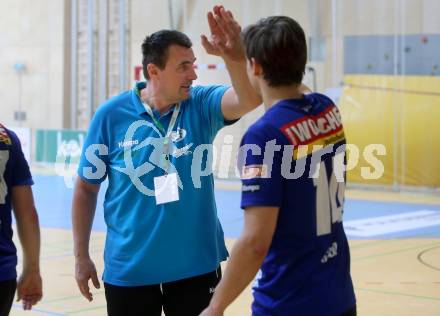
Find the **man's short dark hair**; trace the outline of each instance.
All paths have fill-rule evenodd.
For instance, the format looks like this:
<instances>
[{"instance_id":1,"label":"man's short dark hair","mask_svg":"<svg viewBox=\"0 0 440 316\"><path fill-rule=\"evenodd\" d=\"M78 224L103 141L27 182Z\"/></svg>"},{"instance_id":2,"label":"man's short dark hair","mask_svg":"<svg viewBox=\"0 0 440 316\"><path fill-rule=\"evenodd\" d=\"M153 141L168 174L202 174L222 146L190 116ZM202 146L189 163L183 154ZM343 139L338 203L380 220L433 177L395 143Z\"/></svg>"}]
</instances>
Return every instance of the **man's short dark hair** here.
<instances>
[{"instance_id":1,"label":"man's short dark hair","mask_svg":"<svg viewBox=\"0 0 440 316\"><path fill-rule=\"evenodd\" d=\"M181 32L174 30L160 30L146 37L142 44L142 53L143 57L142 61L143 67L143 74L148 81L149 77L147 70L147 65L151 63L157 65L160 69L164 69L168 58L168 48L172 45L177 45L182 46L188 48L192 48L192 43L188 36Z\"/></svg>"},{"instance_id":2,"label":"man's short dark hair","mask_svg":"<svg viewBox=\"0 0 440 316\"><path fill-rule=\"evenodd\" d=\"M305 35L303 30L299 24L290 17L282 16L272 16L260 20L255 24L249 26L244 30L242 35L246 50L246 54L248 59L254 58L262 67L264 74L264 78L270 86L282 86L301 83L304 75L307 58L307 48Z\"/></svg>"}]
</instances>

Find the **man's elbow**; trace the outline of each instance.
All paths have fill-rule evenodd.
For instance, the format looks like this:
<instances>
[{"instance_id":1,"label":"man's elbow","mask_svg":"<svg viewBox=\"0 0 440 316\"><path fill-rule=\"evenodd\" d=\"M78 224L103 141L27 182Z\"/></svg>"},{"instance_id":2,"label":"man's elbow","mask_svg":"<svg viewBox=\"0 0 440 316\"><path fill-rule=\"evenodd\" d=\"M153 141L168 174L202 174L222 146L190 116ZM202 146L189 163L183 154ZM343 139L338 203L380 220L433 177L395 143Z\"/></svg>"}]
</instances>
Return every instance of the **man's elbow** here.
<instances>
[{"instance_id":1,"label":"man's elbow","mask_svg":"<svg viewBox=\"0 0 440 316\"><path fill-rule=\"evenodd\" d=\"M39 217L36 209L34 205L31 205L25 208L27 209L19 213L22 214L23 214L23 218L26 222L31 223L35 225L38 225L39 223Z\"/></svg>"},{"instance_id":2,"label":"man's elbow","mask_svg":"<svg viewBox=\"0 0 440 316\"><path fill-rule=\"evenodd\" d=\"M39 217L36 208L33 206L27 206L25 207L21 207L21 209L17 208L15 210L15 215L17 226L22 228L23 229L28 230L33 228L31 227L38 227L39 225Z\"/></svg>"},{"instance_id":3,"label":"man's elbow","mask_svg":"<svg viewBox=\"0 0 440 316\"><path fill-rule=\"evenodd\" d=\"M100 186L99 184L92 184L87 182L79 177L77 178L74 194L76 195L79 194L79 195L91 197L93 198L97 196L99 192Z\"/></svg>"},{"instance_id":4,"label":"man's elbow","mask_svg":"<svg viewBox=\"0 0 440 316\"><path fill-rule=\"evenodd\" d=\"M244 239L246 240L247 247L254 257L260 259L260 260L264 259L268 252L270 247L271 242L260 238L257 236L248 236Z\"/></svg>"}]
</instances>

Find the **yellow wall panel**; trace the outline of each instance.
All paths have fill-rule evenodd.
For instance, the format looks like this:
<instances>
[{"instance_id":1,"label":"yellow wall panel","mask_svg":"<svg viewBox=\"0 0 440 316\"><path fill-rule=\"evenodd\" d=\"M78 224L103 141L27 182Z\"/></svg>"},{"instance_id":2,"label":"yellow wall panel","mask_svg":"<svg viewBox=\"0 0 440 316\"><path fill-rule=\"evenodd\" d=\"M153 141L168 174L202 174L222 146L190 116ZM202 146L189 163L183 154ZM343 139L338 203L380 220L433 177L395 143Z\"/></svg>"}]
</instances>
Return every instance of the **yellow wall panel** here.
<instances>
[{"instance_id":1,"label":"yellow wall panel","mask_svg":"<svg viewBox=\"0 0 440 316\"><path fill-rule=\"evenodd\" d=\"M344 122L348 143L358 146L360 153L360 160L356 167L348 173L348 181L356 183L382 185L399 185L436 188L440 187L440 77L360 75L347 75L344 80L345 84L339 105ZM361 155L368 144L383 144L387 152L386 156L376 156L384 164L384 173L379 179L363 179L360 168L371 166Z\"/></svg>"}]
</instances>

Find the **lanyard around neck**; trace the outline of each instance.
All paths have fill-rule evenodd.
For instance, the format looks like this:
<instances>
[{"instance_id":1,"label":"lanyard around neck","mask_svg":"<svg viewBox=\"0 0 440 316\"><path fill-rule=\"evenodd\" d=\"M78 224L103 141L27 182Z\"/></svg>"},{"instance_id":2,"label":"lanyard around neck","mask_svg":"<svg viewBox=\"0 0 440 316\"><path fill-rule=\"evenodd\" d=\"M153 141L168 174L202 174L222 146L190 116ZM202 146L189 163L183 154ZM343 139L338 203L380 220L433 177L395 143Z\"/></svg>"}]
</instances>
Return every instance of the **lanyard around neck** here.
<instances>
[{"instance_id":1,"label":"lanyard around neck","mask_svg":"<svg viewBox=\"0 0 440 316\"><path fill-rule=\"evenodd\" d=\"M163 126L155 117L153 112L151 108L148 104L141 101L145 108L147 112L147 113L151 118L156 126L161 132L165 138L169 138L171 134L175 124L177 120L177 117L179 113L180 109L180 103L176 104L173 110L173 113L169 124L168 129L166 132Z\"/></svg>"},{"instance_id":2,"label":"lanyard around neck","mask_svg":"<svg viewBox=\"0 0 440 316\"><path fill-rule=\"evenodd\" d=\"M163 158L162 160L163 168L167 174L167 172L170 164L169 159L169 143L172 131L177 120L177 117L180 111L180 102L175 105L171 119L169 123L167 132L165 134L165 130L162 125L155 117L153 111L150 105L145 102L143 102L140 96L140 91L136 88L136 93L147 112L147 113L151 118L156 127L160 130L164 137L163 142Z\"/></svg>"},{"instance_id":3,"label":"lanyard around neck","mask_svg":"<svg viewBox=\"0 0 440 316\"><path fill-rule=\"evenodd\" d=\"M180 103L177 103L173 110L173 114L169 124L167 132L165 134L165 130L163 126L155 117L152 109L150 105L142 100L140 91L138 87L135 87L135 91L145 109L146 109L147 113L151 118L156 127L158 128L165 138L169 137L173 129L177 119L180 109Z\"/></svg>"}]
</instances>

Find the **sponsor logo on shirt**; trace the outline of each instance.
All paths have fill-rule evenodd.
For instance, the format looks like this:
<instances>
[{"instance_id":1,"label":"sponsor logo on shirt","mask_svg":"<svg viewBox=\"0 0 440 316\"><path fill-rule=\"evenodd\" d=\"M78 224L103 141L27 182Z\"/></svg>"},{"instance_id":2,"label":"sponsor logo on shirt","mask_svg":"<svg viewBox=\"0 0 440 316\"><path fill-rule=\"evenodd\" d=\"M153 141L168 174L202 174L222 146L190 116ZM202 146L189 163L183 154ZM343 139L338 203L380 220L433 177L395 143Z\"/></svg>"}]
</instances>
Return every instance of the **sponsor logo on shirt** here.
<instances>
[{"instance_id":1,"label":"sponsor logo on shirt","mask_svg":"<svg viewBox=\"0 0 440 316\"><path fill-rule=\"evenodd\" d=\"M331 246L327 249L326 253L321 260L321 263L325 263L330 259L336 257L338 253L337 252L337 248L338 246L336 242L333 242Z\"/></svg>"},{"instance_id":2,"label":"sponsor logo on shirt","mask_svg":"<svg viewBox=\"0 0 440 316\"><path fill-rule=\"evenodd\" d=\"M139 143L139 141L137 140L131 140L127 141L122 141L118 142L119 149L120 148L126 148L134 146L134 145L138 145Z\"/></svg>"},{"instance_id":3,"label":"sponsor logo on shirt","mask_svg":"<svg viewBox=\"0 0 440 316\"><path fill-rule=\"evenodd\" d=\"M181 128L177 128L177 131L171 133L171 140L174 142L178 142L182 140L186 137L187 133L187 131L186 130Z\"/></svg>"},{"instance_id":4,"label":"sponsor logo on shirt","mask_svg":"<svg viewBox=\"0 0 440 316\"><path fill-rule=\"evenodd\" d=\"M294 121L288 123L281 127L281 131L295 147L293 154L294 158L298 159L308 155L328 145L335 144L345 139L345 137L340 114L336 106L332 105L318 115L308 115ZM302 146L308 150L298 150L298 146Z\"/></svg>"},{"instance_id":5,"label":"sponsor logo on shirt","mask_svg":"<svg viewBox=\"0 0 440 316\"><path fill-rule=\"evenodd\" d=\"M9 151L7 150L0 150L0 205L5 204L6 202L6 197L8 193L8 188L6 182L4 178L4 174L6 169L6 165L9 159ZM1 225L1 220L0 223Z\"/></svg>"},{"instance_id":6,"label":"sponsor logo on shirt","mask_svg":"<svg viewBox=\"0 0 440 316\"><path fill-rule=\"evenodd\" d=\"M172 156L176 158L179 158L177 157L188 155L192 153L192 151L188 150L192 147L193 143L191 143L181 148L177 148L172 152Z\"/></svg>"},{"instance_id":7,"label":"sponsor logo on shirt","mask_svg":"<svg viewBox=\"0 0 440 316\"><path fill-rule=\"evenodd\" d=\"M268 166L263 164L261 165L253 165L243 166L241 174L241 179L243 180L247 180L257 178L268 178Z\"/></svg>"},{"instance_id":8,"label":"sponsor logo on shirt","mask_svg":"<svg viewBox=\"0 0 440 316\"><path fill-rule=\"evenodd\" d=\"M245 193L252 192L256 192L260 190L260 185L243 185L242 188L242 192Z\"/></svg>"},{"instance_id":9,"label":"sponsor logo on shirt","mask_svg":"<svg viewBox=\"0 0 440 316\"><path fill-rule=\"evenodd\" d=\"M8 145L11 145L12 143L11 139L7 133L6 130L3 125L0 124L0 142L4 143Z\"/></svg>"}]
</instances>

